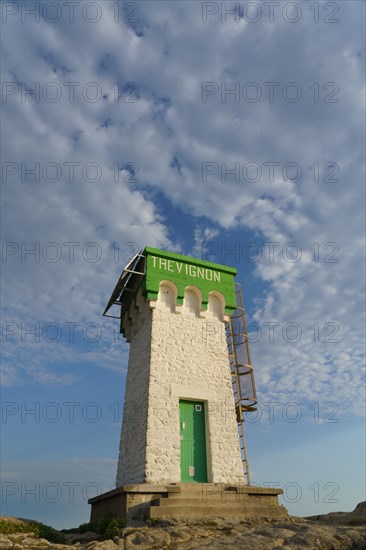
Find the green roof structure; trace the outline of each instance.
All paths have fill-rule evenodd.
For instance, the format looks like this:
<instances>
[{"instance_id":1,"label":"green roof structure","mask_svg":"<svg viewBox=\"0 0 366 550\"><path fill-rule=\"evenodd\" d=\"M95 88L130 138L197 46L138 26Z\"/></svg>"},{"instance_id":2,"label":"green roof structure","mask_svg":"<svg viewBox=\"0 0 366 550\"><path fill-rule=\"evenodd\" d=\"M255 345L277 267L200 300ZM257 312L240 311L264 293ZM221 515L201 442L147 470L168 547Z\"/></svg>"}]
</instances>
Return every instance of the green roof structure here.
<instances>
[{"instance_id":1,"label":"green roof structure","mask_svg":"<svg viewBox=\"0 0 366 550\"><path fill-rule=\"evenodd\" d=\"M148 299L156 300L158 295L160 283L165 280L175 283L178 289L178 294L177 303L182 305L184 297L184 291L187 286L194 286L200 289L202 296L202 310L206 310L208 302L208 294L213 291L219 292L224 296L226 304L225 313L230 315L237 307L236 302L234 278L237 273L236 269L222 265L175 253L165 251L150 247L146 247L142 253L146 258L146 275L143 282L143 295Z\"/></svg>"},{"instance_id":2,"label":"green roof structure","mask_svg":"<svg viewBox=\"0 0 366 550\"><path fill-rule=\"evenodd\" d=\"M103 314L114 318L107 313L113 305L121 306L120 315L120 330L123 335L126 320L130 317L130 305L137 306L137 293L140 288L143 296L146 300L157 300L160 285L164 280L175 284L177 288L177 305L183 305L184 295L186 287L194 287L199 289L202 297L201 311L207 311L209 295L212 291L220 293L225 298L225 314L230 315L237 309L235 284L234 280L237 270L227 266L151 247L147 247L136 255L123 270Z\"/></svg>"}]
</instances>

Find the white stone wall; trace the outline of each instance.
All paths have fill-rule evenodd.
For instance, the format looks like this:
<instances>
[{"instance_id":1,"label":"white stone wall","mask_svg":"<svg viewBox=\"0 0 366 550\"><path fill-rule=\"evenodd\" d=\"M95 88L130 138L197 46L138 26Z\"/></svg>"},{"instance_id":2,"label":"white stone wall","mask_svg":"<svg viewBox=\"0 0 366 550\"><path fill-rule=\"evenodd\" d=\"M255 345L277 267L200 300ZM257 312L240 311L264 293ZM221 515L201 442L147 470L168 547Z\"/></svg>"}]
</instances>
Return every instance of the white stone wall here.
<instances>
[{"instance_id":1,"label":"white stone wall","mask_svg":"<svg viewBox=\"0 0 366 550\"><path fill-rule=\"evenodd\" d=\"M145 482L146 446L147 417L148 403L147 397L149 389L150 357L151 345L151 329L152 313L149 305L142 301L140 309L131 309L132 316L131 327L127 330L130 346L123 415L116 485L118 487L128 484Z\"/></svg>"},{"instance_id":2,"label":"white stone wall","mask_svg":"<svg viewBox=\"0 0 366 550\"><path fill-rule=\"evenodd\" d=\"M211 296L208 312L200 312L200 293L188 288L183 306L175 306L174 286L161 288L158 301L142 304L134 318L126 390L126 396L145 393L145 399L141 396L138 414L138 420L135 424L123 421L117 481L117 486L130 483L160 483L180 481L180 454L179 399L189 399L205 401L206 417L206 439L208 470L208 482L244 483L225 333L222 298Z\"/></svg>"}]
</instances>

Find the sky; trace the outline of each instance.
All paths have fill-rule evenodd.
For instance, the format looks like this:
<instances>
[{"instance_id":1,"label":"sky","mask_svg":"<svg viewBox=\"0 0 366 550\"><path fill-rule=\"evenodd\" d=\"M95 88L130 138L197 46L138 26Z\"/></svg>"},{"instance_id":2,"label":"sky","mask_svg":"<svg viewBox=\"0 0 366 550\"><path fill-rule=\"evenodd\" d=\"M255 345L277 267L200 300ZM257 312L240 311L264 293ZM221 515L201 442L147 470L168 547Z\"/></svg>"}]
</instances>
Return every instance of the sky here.
<instances>
[{"instance_id":1,"label":"sky","mask_svg":"<svg viewBox=\"0 0 366 550\"><path fill-rule=\"evenodd\" d=\"M144 246L152 246L235 267L243 288L259 404L257 412L247 416L246 435L252 483L283 488L282 502L292 514L303 516L352 509L365 498L364 255L365 213L364 168L365 152L365 4L359 1L232 2L168 1L55 1L1 2L2 230L2 388L2 491L1 514L32 518L59 528L70 528L89 520L88 498L114 488L129 348L114 321L101 316L123 266Z\"/></svg>"}]
</instances>

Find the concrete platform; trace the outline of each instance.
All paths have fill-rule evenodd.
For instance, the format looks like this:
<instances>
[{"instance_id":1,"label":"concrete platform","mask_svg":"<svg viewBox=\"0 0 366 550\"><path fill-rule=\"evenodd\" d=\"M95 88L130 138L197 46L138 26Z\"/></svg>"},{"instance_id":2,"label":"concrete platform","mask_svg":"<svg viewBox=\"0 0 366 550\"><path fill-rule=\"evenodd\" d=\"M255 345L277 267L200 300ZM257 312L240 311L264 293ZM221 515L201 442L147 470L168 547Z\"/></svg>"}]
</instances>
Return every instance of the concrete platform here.
<instances>
[{"instance_id":1,"label":"concrete platform","mask_svg":"<svg viewBox=\"0 0 366 550\"><path fill-rule=\"evenodd\" d=\"M173 518L241 517L250 517L257 516L278 517L287 515L287 509L278 503L278 495L283 493L282 489L252 487L254 486L202 483L179 483L175 484L157 485L142 484L125 486L103 494L88 500L91 505L91 522L109 513L126 519Z\"/></svg>"}]
</instances>

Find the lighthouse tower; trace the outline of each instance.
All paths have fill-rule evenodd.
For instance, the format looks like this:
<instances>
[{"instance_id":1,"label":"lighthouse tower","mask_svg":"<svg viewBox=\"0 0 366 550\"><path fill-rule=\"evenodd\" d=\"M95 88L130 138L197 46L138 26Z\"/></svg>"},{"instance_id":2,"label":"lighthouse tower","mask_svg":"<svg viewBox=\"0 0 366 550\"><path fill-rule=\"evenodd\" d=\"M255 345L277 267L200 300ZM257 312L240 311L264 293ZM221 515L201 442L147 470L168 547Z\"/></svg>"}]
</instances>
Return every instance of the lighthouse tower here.
<instances>
[{"instance_id":1,"label":"lighthouse tower","mask_svg":"<svg viewBox=\"0 0 366 550\"><path fill-rule=\"evenodd\" d=\"M106 512L112 512L127 517L148 503L147 517L168 517L172 515L207 515L207 509L198 507L202 503L196 490L221 487L236 499L234 508L227 507L227 514L260 513L267 507L267 515L282 515L277 500L280 489L251 488L246 454L243 411L255 409L256 400L247 333L239 327L245 326L244 308L238 298L234 280L236 269L178 254L147 247L131 260L122 273L103 314L110 316L115 306L120 306L120 329L130 346L116 484L116 489L92 499L92 520ZM212 506L217 505L217 514L225 515L222 499L212 496ZM259 492L262 499L260 510L253 499ZM176 501L179 492L186 495L186 499ZM188 497L193 497L194 507Z\"/></svg>"},{"instance_id":2,"label":"lighthouse tower","mask_svg":"<svg viewBox=\"0 0 366 550\"><path fill-rule=\"evenodd\" d=\"M243 472L225 330L225 322L236 308L236 300L234 283L235 269L147 247L140 262L134 269L140 285L127 292L128 307L122 307L121 329L130 346L117 478L117 487L128 484L186 482L243 483Z\"/></svg>"}]
</instances>

